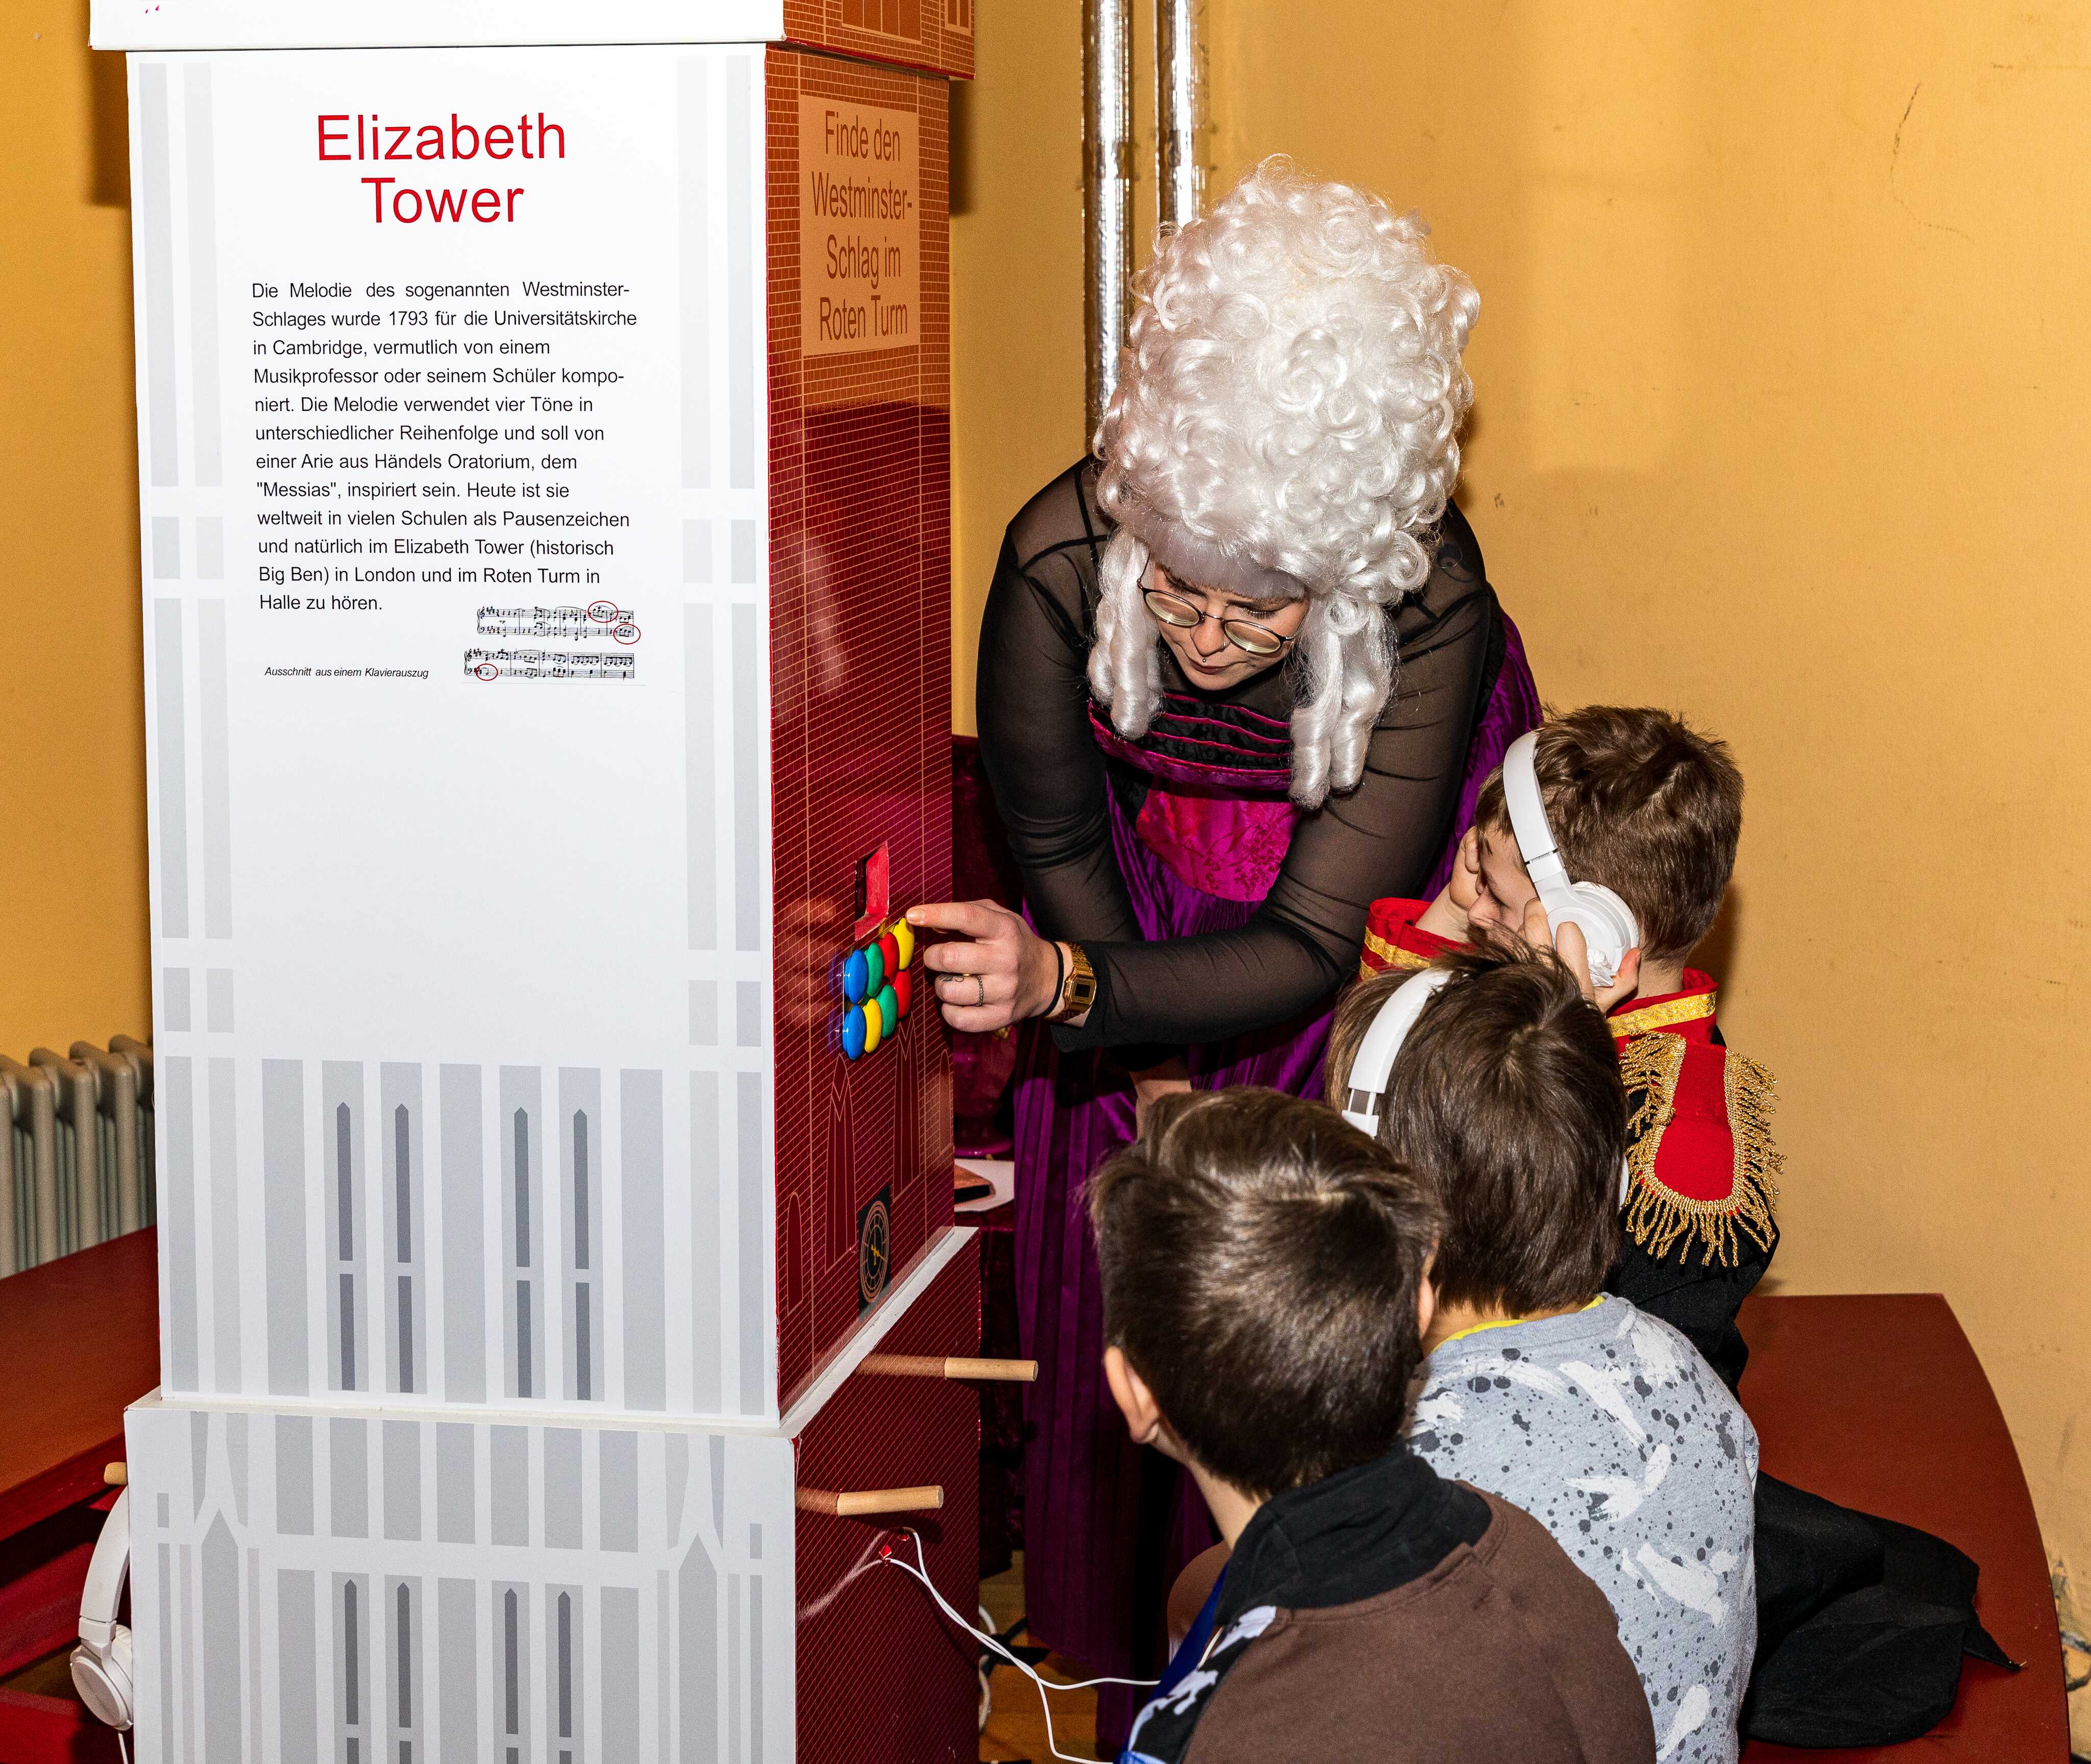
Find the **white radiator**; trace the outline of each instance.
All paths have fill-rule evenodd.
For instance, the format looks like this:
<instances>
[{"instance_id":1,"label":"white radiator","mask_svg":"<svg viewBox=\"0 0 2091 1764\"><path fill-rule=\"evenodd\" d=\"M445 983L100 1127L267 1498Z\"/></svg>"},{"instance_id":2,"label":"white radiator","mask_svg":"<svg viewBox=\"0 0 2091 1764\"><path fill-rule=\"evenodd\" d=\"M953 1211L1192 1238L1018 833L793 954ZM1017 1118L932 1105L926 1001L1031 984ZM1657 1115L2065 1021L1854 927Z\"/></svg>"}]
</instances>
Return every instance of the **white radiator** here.
<instances>
[{"instance_id":1,"label":"white radiator","mask_svg":"<svg viewBox=\"0 0 2091 1764\"><path fill-rule=\"evenodd\" d=\"M27 1065L0 1055L0 1275L2 1277L153 1223L153 1063L149 1044L119 1035L106 1048L80 1040L64 1056L46 1048L33 1050Z\"/></svg>"}]
</instances>

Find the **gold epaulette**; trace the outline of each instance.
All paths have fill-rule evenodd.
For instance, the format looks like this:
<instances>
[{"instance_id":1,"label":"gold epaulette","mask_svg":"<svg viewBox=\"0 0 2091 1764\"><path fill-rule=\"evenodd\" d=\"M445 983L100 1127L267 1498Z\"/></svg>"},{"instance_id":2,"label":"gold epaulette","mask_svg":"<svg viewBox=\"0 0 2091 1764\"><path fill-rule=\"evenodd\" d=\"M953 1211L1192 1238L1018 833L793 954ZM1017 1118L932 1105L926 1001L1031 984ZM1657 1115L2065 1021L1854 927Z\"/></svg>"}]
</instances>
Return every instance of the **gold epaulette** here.
<instances>
[{"instance_id":1,"label":"gold epaulette","mask_svg":"<svg viewBox=\"0 0 2091 1764\"><path fill-rule=\"evenodd\" d=\"M1718 1001L1714 992L1709 989L1688 993L1652 1005L1621 1011L1609 1018L1608 1026L1615 1038L1627 1038L1714 1017Z\"/></svg>"},{"instance_id":2,"label":"gold epaulette","mask_svg":"<svg viewBox=\"0 0 2091 1764\"><path fill-rule=\"evenodd\" d=\"M1675 1090L1690 1045L1675 1034L1652 1033L1630 1038L1621 1053L1621 1076L1630 1098L1640 1092L1628 1121L1630 1195L1623 1224L1636 1243L1657 1258L1665 1257L1680 1238L1689 1237L1704 1246L1704 1264L1735 1265L1739 1257L1739 1231L1762 1248L1772 1247L1783 1158L1768 1129L1776 1081L1763 1065L1729 1049L1724 1054L1723 1086L1728 1127L1733 1142L1732 1182L1727 1196L1712 1201L1680 1194L1662 1182L1655 1172L1664 1134L1674 1116Z\"/></svg>"},{"instance_id":3,"label":"gold epaulette","mask_svg":"<svg viewBox=\"0 0 2091 1764\"><path fill-rule=\"evenodd\" d=\"M1367 930L1364 940L1364 947L1390 967L1407 970L1417 970L1429 966L1433 958L1429 956L1402 948ZM1369 978L1375 970L1361 961L1361 978Z\"/></svg>"}]
</instances>

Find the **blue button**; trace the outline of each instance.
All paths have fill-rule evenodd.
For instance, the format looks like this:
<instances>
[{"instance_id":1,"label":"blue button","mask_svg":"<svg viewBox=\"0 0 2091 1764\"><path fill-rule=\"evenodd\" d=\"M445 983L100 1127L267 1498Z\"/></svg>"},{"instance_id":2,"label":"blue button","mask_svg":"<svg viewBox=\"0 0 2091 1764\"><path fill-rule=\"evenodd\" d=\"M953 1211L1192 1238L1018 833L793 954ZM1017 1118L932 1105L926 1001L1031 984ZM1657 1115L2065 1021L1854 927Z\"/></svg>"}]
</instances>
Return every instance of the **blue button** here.
<instances>
[{"instance_id":1,"label":"blue button","mask_svg":"<svg viewBox=\"0 0 2091 1764\"><path fill-rule=\"evenodd\" d=\"M866 1036L866 1022L862 1008L853 1006L844 1015L841 1035L842 1048L847 1059L855 1061L864 1052Z\"/></svg>"},{"instance_id":2,"label":"blue button","mask_svg":"<svg viewBox=\"0 0 2091 1764\"><path fill-rule=\"evenodd\" d=\"M846 999L852 1004L861 1004L869 990L869 972L864 951L858 950L851 953L844 963L843 973L843 990Z\"/></svg>"}]
</instances>

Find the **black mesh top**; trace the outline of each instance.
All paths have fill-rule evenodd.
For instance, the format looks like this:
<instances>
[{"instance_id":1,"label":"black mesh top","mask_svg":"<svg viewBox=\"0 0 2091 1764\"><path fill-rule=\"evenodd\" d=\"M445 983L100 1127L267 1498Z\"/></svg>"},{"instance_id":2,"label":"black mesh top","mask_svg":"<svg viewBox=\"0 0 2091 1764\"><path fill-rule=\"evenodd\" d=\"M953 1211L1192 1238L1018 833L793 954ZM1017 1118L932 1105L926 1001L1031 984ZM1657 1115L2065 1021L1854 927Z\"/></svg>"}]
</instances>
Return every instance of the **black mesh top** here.
<instances>
[{"instance_id":1,"label":"black mesh top","mask_svg":"<svg viewBox=\"0 0 2091 1764\"><path fill-rule=\"evenodd\" d=\"M1359 787L1301 819L1275 884L1248 923L1238 930L1151 942L1142 940L1111 845L1109 794L1137 813L1145 785L1134 769L1108 759L1093 733L1086 675L1102 550L1114 529L1094 501L1095 463L1087 460L1055 479L1030 501L1009 526L985 611L976 693L981 751L1041 934L1080 944L1098 975L1099 994L1083 1027L1054 1029L1062 1048L1123 1048L1128 1065L1149 1064L1175 1046L1213 1040L1284 1022L1318 1002L1356 971L1369 901L1380 896L1413 896L1428 880L1451 834L1474 725L1502 663L1502 622L1473 532L1456 508L1447 506L1433 573L1423 590L1393 613L1400 643L1394 691L1377 726ZM1162 686L1170 698L1199 699L1222 724L1231 708L1289 719L1293 683L1283 665L1218 694L1193 688L1164 647ZM1149 740L1168 738L1162 717Z\"/></svg>"}]
</instances>

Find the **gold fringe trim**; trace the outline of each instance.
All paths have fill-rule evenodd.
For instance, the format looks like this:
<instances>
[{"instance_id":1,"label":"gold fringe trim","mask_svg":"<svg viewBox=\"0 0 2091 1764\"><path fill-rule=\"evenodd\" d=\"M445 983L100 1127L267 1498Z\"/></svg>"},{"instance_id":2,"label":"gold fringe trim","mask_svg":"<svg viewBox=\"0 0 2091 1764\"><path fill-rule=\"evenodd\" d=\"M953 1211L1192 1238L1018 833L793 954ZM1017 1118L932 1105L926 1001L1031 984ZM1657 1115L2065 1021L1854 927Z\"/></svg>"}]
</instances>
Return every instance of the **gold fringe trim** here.
<instances>
[{"instance_id":1,"label":"gold fringe trim","mask_svg":"<svg viewBox=\"0 0 2091 1764\"><path fill-rule=\"evenodd\" d=\"M1735 1266L1740 1256L1739 1232L1762 1248L1771 1247L1783 1160L1768 1129L1776 1082L1761 1064L1727 1050L1724 1073L1725 1102L1735 1149L1732 1187L1728 1196L1714 1202L1687 1198L1669 1189L1654 1174L1662 1139L1675 1113L1675 1092L1688 1045L1680 1037L1655 1032L1628 1040L1621 1056L1622 1078L1629 1095L1640 1094L1628 1120L1628 1166L1632 1187L1623 1223L1630 1237L1652 1255L1662 1258L1683 1237L1703 1246L1702 1265Z\"/></svg>"},{"instance_id":2,"label":"gold fringe trim","mask_svg":"<svg viewBox=\"0 0 2091 1764\"><path fill-rule=\"evenodd\" d=\"M1386 940L1369 930L1365 936L1364 948L1391 967L1414 970L1429 967L1432 960L1430 957L1403 949ZM1360 960L1360 978L1369 978L1381 970Z\"/></svg>"},{"instance_id":3,"label":"gold fringe trim","mask_svg":"<svg viewBox=\"0 0 2091 1764\"><path fill-rule=\"evenodd\" d=\"M1609 1026L1615 1038L1636 1035L1715 1016L1718 994L1710 990L1619 1013L1609 1018Z\"/></svg>"}]
</instances>

